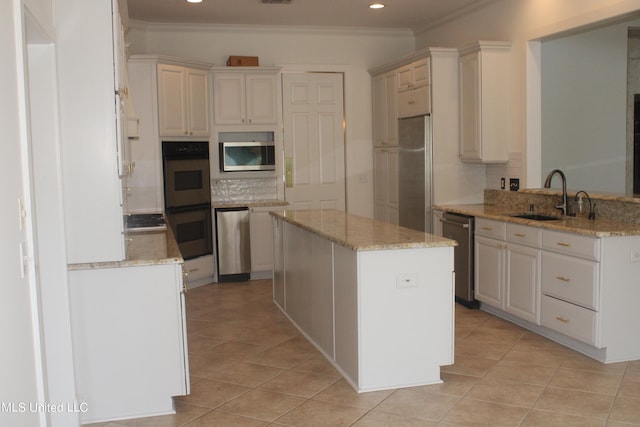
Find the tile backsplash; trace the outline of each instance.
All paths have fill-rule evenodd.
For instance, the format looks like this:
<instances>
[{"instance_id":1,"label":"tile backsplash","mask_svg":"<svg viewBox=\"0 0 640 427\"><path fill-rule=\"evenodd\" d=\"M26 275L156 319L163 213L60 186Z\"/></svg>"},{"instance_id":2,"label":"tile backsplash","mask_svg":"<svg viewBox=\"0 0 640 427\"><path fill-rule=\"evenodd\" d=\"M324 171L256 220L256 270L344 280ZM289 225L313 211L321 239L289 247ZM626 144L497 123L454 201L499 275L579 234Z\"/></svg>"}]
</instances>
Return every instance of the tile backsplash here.
<instances>
[{"instance_id":1,"label":"tile backsplash","mask_svg":"<svg viewBox=\"0 0 640 427\"><path fill-rule=\"evenodd\" d=\"M212 202L254 201L273 200L278 198L277 191L277 178L227 179L213 179L211 188L212 190Z\"/></svg>"}]
</instances>

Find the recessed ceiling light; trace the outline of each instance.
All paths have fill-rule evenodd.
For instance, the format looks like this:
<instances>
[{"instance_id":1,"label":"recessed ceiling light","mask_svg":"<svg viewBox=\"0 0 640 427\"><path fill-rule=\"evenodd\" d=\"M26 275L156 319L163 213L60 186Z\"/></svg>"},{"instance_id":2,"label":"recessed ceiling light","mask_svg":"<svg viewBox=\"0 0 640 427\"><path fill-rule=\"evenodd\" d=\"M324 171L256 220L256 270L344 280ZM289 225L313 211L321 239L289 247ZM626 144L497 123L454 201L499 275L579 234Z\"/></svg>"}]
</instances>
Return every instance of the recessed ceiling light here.
<instances>
[{"instance_id":1,"label":"recessed ceiling light","mask_svg":"<svg viewBox=\"0 0 640 427\"><path fill-rule=\"evenodd\" d=\"M188 3L202 3L203 0L187 0Z\"/></svg>"},{"instance_id":2,"label":"recessed ceiling light","mask_svg":"<svg viewBox=\"0 0 640 427\"><path fill-rule=\"evenodd\" d=\"M369 7L372 9L381 9L385 7L384 4L380 3L374 3L369 5Z\"/></svg>"}]
</instances>

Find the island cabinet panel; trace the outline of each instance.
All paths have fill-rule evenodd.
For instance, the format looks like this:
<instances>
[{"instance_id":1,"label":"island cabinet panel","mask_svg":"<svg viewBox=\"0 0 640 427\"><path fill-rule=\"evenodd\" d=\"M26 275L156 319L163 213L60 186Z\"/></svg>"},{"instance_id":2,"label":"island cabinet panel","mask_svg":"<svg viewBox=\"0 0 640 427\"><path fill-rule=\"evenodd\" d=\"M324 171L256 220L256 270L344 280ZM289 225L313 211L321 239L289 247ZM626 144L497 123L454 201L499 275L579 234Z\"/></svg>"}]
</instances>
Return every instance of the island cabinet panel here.
<instances>
[{"instance_id":1,"label":"island cabinet panel","mask_svg":"<svg viewBox=\"0 0 640 427\"><path fill-rule=\"evenodd\" d=\"M353 308L358 308L358 274L357 253L337 244L334 250L335 255L334 274L339 279L339 283L335 288L335 363L342 368L343 373L355 383L359 383L358 360L358 310Z\"/></svg>"},{"instance_id":2,"label":"island cabinet panel","mask_svg":"<svg viewBox=\"0 0 640 427\"><path fill-rule=\"evenodd\" d=\"M439 237L336 211L326 211L300 211L274 212L274 301L298 328L341 373L357 392L361 392L440 383L440 366L453 364L454 301L453 288L453 242ZM362 243L362 236L375 229L371 245ZM290 221L297 214L301 222ZM396 239L387 244L385 238ZM353 245L350 239L361 241Z\"/></svg>"},{"instance_id":3,"label":"island cabinet panel","mask_svg":"<svg viewBox=\"0 0 640 427\"><path fill-rule=\"evenodd\" d=\"M320 348L328 357L333 358L333 295L332 272L333 250L331 242L289 224L285 224L285 235L287 240L285 257L287 267L285 279L286 283L285 291L286 311L289 316Z\"/></svg>"}]
</instances>

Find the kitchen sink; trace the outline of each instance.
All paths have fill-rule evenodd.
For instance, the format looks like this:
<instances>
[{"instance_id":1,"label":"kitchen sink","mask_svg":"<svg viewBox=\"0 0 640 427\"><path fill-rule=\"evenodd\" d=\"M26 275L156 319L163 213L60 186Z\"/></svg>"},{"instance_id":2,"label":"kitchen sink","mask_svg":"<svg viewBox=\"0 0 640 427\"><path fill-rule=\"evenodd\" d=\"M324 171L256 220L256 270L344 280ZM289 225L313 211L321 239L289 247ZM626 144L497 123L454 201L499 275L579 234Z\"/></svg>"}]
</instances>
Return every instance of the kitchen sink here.
<instances>
[{"instance_id":1,"label":"kitchen sink","mask_svg":"<svg viewBox=\"0 0 640 427\"><path fill-rule=\"evenodd\" d=\"M509 216L513 217L527 219L539 221L560 220L561 218L556 216L548 215L533 213L523 213L521 214L514 214Z\"/></svg>"}]
</instances>

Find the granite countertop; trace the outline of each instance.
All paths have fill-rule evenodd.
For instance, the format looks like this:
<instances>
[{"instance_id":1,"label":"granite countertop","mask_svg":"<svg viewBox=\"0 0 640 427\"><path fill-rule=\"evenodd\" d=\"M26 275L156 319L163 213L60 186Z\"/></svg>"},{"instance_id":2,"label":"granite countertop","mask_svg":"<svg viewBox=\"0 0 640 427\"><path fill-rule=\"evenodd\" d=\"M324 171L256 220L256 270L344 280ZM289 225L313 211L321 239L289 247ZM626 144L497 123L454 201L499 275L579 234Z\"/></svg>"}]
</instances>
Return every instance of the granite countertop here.
<instances>
[{"instance_id":1,"label":"granite countertop","mask_svg":"<svg viewBox=\"0 0 640 427\"><path fill-rule=\"evenodd\" d=\"M235 201L212 201L211 205L213 209L214 208L224 208L247 207L259 207L282 206L286 206L289 204L286 201L277 199L269 199L267 200L257 200Z\"/></svg>"},{"instance_id":2,"label":"granite countertop","mask_svg":"<svg viewBox=\"0 0 640 427\"><path fill-rule=\"evenodd\" d=\"M352 250L363 251L395 249L424 248L450 246L456 246L457 242L449 239L376 220L371 219L337 210L282 210L269 213L276 217Z\"/></svg>"},{"instance_id":3,"label":"granite countertop","mask_svg":"<svg viewBox=\"0 0 640 427\"><path fill-rule=\"evenodd\" d=\"M512 211L508 207L504 207L480 204L471 204L469 205L435 205L434 209L477 217L509 222L542 228L597 237L626 236L640 235L640 224L633 224L622 222L618 222L602 218L593 220L589 220L584 218L570 217L562 219L547 221L542 221L511 217L512 214L525 213Z\"/></svg>"},{"instance_id":4,"label":"granite countertop","mask_svg":"<svg viewBox=\"0 0 640 427\"><path fill-rule=\"evenodd\" d=\"M67 265L69 270L77 270L126 267L150 265L182 263L184 262L176 241L170 228L168 226L166 230L162 230L127 232L124 236L127 247L125 260L118 261L72 264Z\"/></svg>"}]
</instances>

